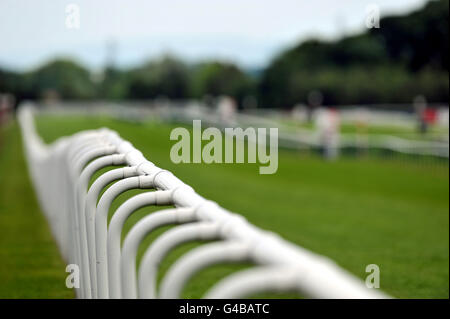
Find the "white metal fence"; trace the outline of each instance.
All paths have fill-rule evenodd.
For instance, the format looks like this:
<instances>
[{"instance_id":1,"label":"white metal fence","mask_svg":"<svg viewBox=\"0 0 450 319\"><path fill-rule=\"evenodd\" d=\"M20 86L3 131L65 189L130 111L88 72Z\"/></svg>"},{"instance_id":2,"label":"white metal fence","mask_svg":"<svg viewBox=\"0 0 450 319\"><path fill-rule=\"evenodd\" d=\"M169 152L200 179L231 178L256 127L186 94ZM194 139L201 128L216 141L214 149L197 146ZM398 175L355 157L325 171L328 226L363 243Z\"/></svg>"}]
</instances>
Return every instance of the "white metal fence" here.
<instances>
[{"instance_id":1,"label":"white metal fence","mask_svg":"<svg viewBox=\"0 0 450 319\"><path fill-rule=\"evenodd\" d=\"M88 105L77 103L63 103L50 106L39 105L42 111L53 115L112 115L118 118L135 122L153 119L169 122L192 124L192 120L201 120L204 124L220 128L237 126L242 128L255 127L278 128L279 136L279 146L286 149L303 150L319 149L323 147L323 141L320 133L314 129L307 129L284 123L293 120L292 113L287 114L273 110L257 110L233 113L232 121L224 121L217 109L208 107L196 101L179 103L153 101L152 103L122 103L118 104L100 103L95 103ZM437 160L441 159L443 163L448 163L449 153L449 144L448 123L442 123L443 132L427 134L428 139L419 139L414 135L403 134L394 136L387 134L339 133L336 146L341 152L346 149L359 151L363 154L368 151L378 151L382 154L403 155L413 156L417 159L429 157ZM418 124L414 115L391 111L387 112L367 110L368 122L381 125L405 128L411 128ZM353 109L340 110L340 115L346 123L355 123L362 105ZM440 112L445 114L439 118L448 117L448 108L442 107Z\"/></svg>"},{"instance_id":2,"label":"white metal fence","mask_svg":"<svg viewBox=\"0 0 450 319\"><path fill-rule=\"evenodd\" d=\"M63 137L47 146L36 133L31 107L23 105L18 112L30 174L43 211L47 218L54 236L67 263L78 265L80 269L81 283L76 295L81 298L179 298L183 288L191 277L204 268L220 263L253 262L255 266L247 270L238 272L221 280L206 293L205 298L236 298L267 291L297 292L303 296L317 298L383 298L387 296L377 290L367 288L362 281L337 266L333 261L287 242L275 234L261 230L250 224L241 216L223 209L215 203L201 197L194 190L171 173L154 165L127 141L122 140L117 133L108 129L84 131L68 137ZM172 249L186 242L203 240L216 242L206 243L191 250L176 261L167 272L160 285L156 285L159 263ZM174 206L147 215L137 222L128 233L121 245L121 236L125 220L138 209L154 205ZM163 225L180 224L165 232L148 247L138 268L136 258L139 245L147 235ZM130 189L149 189L125 201L114 213L108 225L108 213L113 200ZM99 170L110 166L117 166L98 177L89 188L90 178ZM103 189L107 190L100 196Z\"/></svg>"}]
</instances>

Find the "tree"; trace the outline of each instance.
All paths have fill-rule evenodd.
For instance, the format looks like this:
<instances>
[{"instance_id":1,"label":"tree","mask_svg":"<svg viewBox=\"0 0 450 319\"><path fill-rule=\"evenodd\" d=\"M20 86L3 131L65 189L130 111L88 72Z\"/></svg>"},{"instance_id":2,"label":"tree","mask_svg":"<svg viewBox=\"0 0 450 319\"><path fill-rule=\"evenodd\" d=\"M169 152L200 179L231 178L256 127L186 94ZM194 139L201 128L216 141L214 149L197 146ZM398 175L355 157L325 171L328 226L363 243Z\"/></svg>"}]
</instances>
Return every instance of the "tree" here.
<instances>
[{"instance_id":1,"label":"tree","mask_svg":"<svg viewBox=\"0 0 450 319\"><path fill-rule=\"evenodd\" d=\"M381 19L380 24L382 27L378 29L371 29L370 35L379 38L384 44L390 59L397 62L403 62L411 71L418 71L424 68L429 67L440 70L448 70L448 37L449 27L448 23L449 7L449 3L447 0L429 1L423 9L411 13L405 16L392 16Z\"/></svg>"},{"instance_id":2,"label":"tree","mask_svg":"<svg viewBox=\"0 0 450 319\"><path fill-rule=\"evenodd\" d=\"M194 71L192 81L192 95L196 98L202 98L206 95L218 96L223 95L231 96L240 102L248 95L254 93L254 85L252 79L235 65L230 63L216 62L210 62L197 65Z\"/></svg>"},{"instance_id":3,"label":"tree","mask_svg":"<svg viewBox=\"0 0 450 319\"><path fill-rule=\"evenodd\" d=\"M85 99L94 97L95 93L94 86L89 71L73 61L65 60L55 60L41 67L27 75L26 76L30 77L31 85L31 90L36 97L42 97L47 91L55 91L61 98L68 99Z\"/></svg>"},{"instance_id":4,"label":"tree","mask_svg":"<svg viewBox=\"0 0 450 319\"><path fill-rule=\"evenodd\" d=\"M380 22L381 28L368 31L335 41L308 40L280 54L263 73L258 89L260 103L263 107L290 108L300 102L306 103L309 92L317 90L322 92L325 104L382 103L398 102L409 103L415 95L426 94L428 102L448 102L448 1L430 1L421 9L404 16L384 17Z\"/></svg>"},{"instance_id":5,"label":"tree","mask_svg":"<svg viewBox=\"0 0 450 319\"><path fill-rule=\"evenodd\" d=\"M128 73L111 66L109 66L104 69L102 79L98 86L98 94L100 98L108 100L119 100L123 99L127 96L129 81Z\"/></svg>"},{"instance_id":6,"label":"tree","mask_svg":"<svg viewBox=\"0 0 450 319\"><path fill-rule=\"evenodd\" d=\"M164 96L173 99L184 99L188 97L189 91L189 77L188 70L184 63L170 56L166 56L160 60L148 63L143 66L133 70L129 74L130 81L129 86L128 98L134 99L151 98L155 98L159 96Z\"/></svg>"}]
</instances>

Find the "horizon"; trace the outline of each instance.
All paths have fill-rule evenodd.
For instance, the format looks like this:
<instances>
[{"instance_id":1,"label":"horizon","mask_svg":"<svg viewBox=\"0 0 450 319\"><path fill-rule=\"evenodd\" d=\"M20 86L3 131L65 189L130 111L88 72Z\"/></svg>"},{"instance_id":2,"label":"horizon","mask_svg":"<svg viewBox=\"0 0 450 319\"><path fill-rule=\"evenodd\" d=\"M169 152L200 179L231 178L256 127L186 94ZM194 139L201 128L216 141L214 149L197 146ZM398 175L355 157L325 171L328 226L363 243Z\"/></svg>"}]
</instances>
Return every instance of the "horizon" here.
<instances>
[{"instance_id":1,"label":"horizon","mask_svg":"<svg viewBox=\"0 0 450 319\"><path fill-rule=\"evenodd\" d=\"M213 3L203 0L195 0L195 4L176 0L171 7L162 3L134 1L135 6L116 1L108 3L104 0L91 2L85 0L40 4L21 0L1 2L0 36L3 40L0 56L0 67L15 71L28 71L56 58L68 58L94 71L99 71L111 60L117 68L130 68L165 55L174 56L190 64L210 60L215 60L231 62L248 71L263 69L281 52L310 38L334 40L363 31L367 5L375 3L380 7L381 16L405 14L423 7L425 0L403 0L392 3L386 0L376 1L348 1L345 6L329 1L303 3L293 0L283 0L273 3L256 4L256 0L238 4L219 0ZM65 27L66 7L70 3L78 4L80 9L80 29L69 29ZM284 19L272 19L271 17L282 14ZM17 24L20 18L28 23Z\"/></svg>"}]
</instances>

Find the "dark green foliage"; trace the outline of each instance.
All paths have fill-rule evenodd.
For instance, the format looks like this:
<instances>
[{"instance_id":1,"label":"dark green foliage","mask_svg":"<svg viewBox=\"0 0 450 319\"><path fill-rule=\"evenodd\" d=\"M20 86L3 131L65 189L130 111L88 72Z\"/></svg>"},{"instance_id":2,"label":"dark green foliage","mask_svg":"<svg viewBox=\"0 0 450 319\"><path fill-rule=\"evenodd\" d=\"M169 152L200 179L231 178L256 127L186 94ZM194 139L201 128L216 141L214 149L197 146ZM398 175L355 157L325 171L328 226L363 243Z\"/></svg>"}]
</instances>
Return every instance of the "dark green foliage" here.
<instances>
[{"instance_id":1,"label":"dark green foliage","mask_svg":"<svg viewBox=\"0 0 450 319\"><path fill-rule=\"evenodd\" d=\"M158 61L150 62L140 67L129 72L130 80L128 90L126 97L130 99L144 99L161 97L161 96L173 99L183 99L187 97L189 93L189 73L187 67L180 61L171 57L165 57Z\"/></svg>"},{"instance_id":2,"label":"dark green foliage","mask_svg":"<svg viewBox=\"0 0 450 319\"><path fill-rule=\"evenodd\" d=\"M93 98L95 94L95 90L91 79L89 71L74 62L67 60L56 60L45 65L36 70L29 75L31 82L31 89L35 94L36 96L41 97L49 91L56 91L60 97L66 99L82 99Z\"/></svg>"},{"instance_id":3,"label":"dark green foliage","mask_svg":"<svg viewBox=\"0 0 450 319\"><path fill-rule=\"evenodd\" d=\"M332 42L309 40L281 54L264 72L259 86L260 104L264 107L290 108L297 103L306 103L308 93L314 90L320 90L324 97L324 104L389 103L409 103L418 95L425 95L430 102L448 102L448 1L430 1L424 8L405 16L393 16L380 19L380 28Z\"/></svg>"},{"instance_id":4,"label":"dark green foliage","mask_svg":"<svg viewBox=\"0 0 450 319\"><path fill-rule=\"evenodd\" d=\"M404 17L396 17L398 16L387 17L381 20L381 28L377 29L371 29L370 35L376 38L383 43L389 58L395 61L400 61L407 65L411 70L419 70L425 67L430 66L436 69L448 70L448 24L449 2L445 0L431 1L421 10L416 11Z\"/></svg>"},{"instance_id":5,"label":"dark green foliage","mask_svg":"<svg viewBox=\"0 0 450 319\"><path fill-rule=\"evenodd\" d=\"M236 66L230 63L214 62L210 62L197 65L193 74L192 85L192 93L195 98L202 98L206 95L211 95L215 96L226 95L234 97L237 101L241 101L246 95L253 94L253 82L247 74L246 74Z\"/></svg>"}]
</instances>

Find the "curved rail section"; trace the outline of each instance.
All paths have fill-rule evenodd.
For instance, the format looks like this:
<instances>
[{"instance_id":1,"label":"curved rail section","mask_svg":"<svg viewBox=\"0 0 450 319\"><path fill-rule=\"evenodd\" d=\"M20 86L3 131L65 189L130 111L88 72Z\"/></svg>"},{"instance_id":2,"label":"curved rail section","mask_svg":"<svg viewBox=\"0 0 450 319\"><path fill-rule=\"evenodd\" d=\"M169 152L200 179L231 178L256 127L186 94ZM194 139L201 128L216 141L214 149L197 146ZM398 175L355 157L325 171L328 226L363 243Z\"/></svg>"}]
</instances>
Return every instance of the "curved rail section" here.
<instances>
[{"instance_id":1,"label":"curved rail section","mask_svg":"<svg viewBox=\"0 0 450 319\"><path fill-rule=\"evenodd\" d=\"M184 287L191 277L204 268L220 263L251 262L255 267L228 276L209 289L205 298L230 298L243 297L260 292L274 291L297 292L303 296L314 298L388 298L383 293L366 287L363 282L339 267L331 260L285 241L276 234L261 230L250 224L241 216L223 209L219 205L200 196L194 190L171 173L156 166L145 158L130 142L124 140L115 132L105 128L77 133L69 137L63 137L47 146L37 134L34 123L32 106L23 105L18 112L30 174L43 211L47 218L54 236L65 260L79 266L80 286L75 290L78 298L179 298ZM156 284L159 264L168 253L181 244L193 241L212 241L216 242L203 244L183 255L166 273L159 288ZM127 234L122 245L121 240L125 222L136 210L149 206L170 206L141 218ZM136 259L138 250L143 241L150 233L163 226L177 225L160 236L148 247L138 268ZM111 203L121 194L131 189L143 189L147 190L128 199L114 212L110 212ZM112 168L94 180L89 188L89 183L97 171L108 168ZM112 215L108 225L108 215Z\"/></svg>"}]
</instances>

